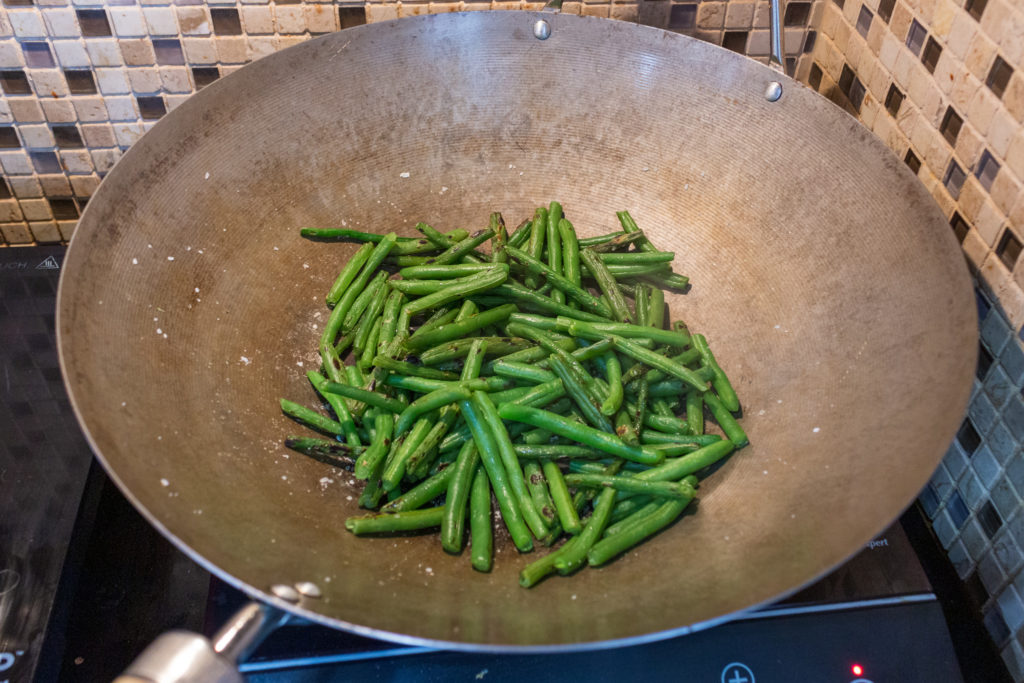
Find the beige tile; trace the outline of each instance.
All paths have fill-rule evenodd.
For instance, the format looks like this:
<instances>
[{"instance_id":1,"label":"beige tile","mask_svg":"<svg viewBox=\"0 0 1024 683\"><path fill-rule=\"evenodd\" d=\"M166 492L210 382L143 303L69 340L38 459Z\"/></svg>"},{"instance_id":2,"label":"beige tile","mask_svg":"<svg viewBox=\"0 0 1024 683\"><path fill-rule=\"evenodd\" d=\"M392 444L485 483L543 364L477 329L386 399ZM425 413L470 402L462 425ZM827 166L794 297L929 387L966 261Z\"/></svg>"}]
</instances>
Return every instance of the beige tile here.
<instances>
[{"instance_id":1,"label":"beige tile","mask_svg":"<svg viewBox=\"0 0 1024 683\"><path fill-rule=\"evenodd\" d=\"M270 6L243 6L240 10L242 24L246 33L251 34L272 34L274 31L274 19Z\"/></svg>"},{"instance_id":2,"label":"beige tile","mask_svg":"<svg viewBox=\"0 0 1024 683\"><path fill-rule=\"evenodd\" d=\"M848 25L854 26L858 17L862 3L854 2L845 2L845 3L842 9L842 15Z\"/></svg>"},{"instance_id":3,"label":"beige tile","mask_svg":"<svg viewBox=\"0 0 1024 683\"><path fill-rule=\"evenodd\" d=\"M191 93L192 87L187 67L161 67L159 71L162 84L165 91L171 93Z\"/></svg>"},{"instance_id":4,"label":"beige tile","mask_svg":"<svg viewBox=\"0 0 1024 683\"><path fill-rule=\"evenodd\" d=\"M159 92L161 89L161 80L159 72L156 67L144 67L142 68L133 68L126 71L130 81L132 92L146 94Z\"/></svg>"},{"instance_id":5,"label":"beige tile","mask_svg":"<svg viewBox=\"0 0 1024 683\"><path fill-rule=\"evenodd\" d=\"M901 43L889 34L883 39L879 54L879 58L883 66L892 72L895 68L896 62L901 50Z\"/></svg>"},{"instance_id":6,"label":"beige tile","mask_svg":"<svg viewBox=\"0 0 1024 683\"><path fill-rule=\"evenodd\" d=\"M753 24L753 28L758 29L768 29L770 26L770 4L765 0L757 0L754 11ZM832 13L831 20L834 24L840 15L837 11ZM829 13L825 13L822 20L824 21ZM836 9L833 5L833 9Z\"/></svg>"},{"instance_id":7,"label":"beige tile","mask_svg":"<svg viewBox=\"0 0 1024 683\"><path fill-rule=\"evenodd\" d=\"M1020 179L1024 180L1024 128L1017 131L1011 143L1005 159L1007 167Z\"/></svg>"},{"instance_id":8,"label":"beige tile","mask_svg":"<svg viewBox=\"0 0 1024 683\"><path fill-rule=\"evenodd\" d=\"M929 129L927 146L922 149L923 161L931 170L937 176L943 174L948 166L949 161L952 156L948 145L942 136L935 129Z\"/></svg>"},{"instance_id":9,"label":"beige tile","mask_svg":"<svg viewBox=\"0 0 1024 683\"><path fill-rule=\"evenodd\" d=\"M219 60L220 61L227 64L241 64L248 61L247 40L245 36L219 36L215 38Z\"/></svg>"},{"instance_id":10,"label":"beige tile","mask_svg":"<svg viewBox=\"0 0 1024 683\"><path fill-rule=\"evenodd\" d=\"M887 95L891 80L890 73L876 60L872 60L871 67L866 74L867 84L869 91L878 101L883 103Z\"/></svg>"},{"instance_id":11,"label":"beige tile","mask_svg":"<svg viewBox=\"0 0 1024 683\"><path fill-rule=\"evenodd\" d=\"M753 20L755 5L753 2L747 2L733 1L727 3L724 27L728 29L750 29L753 25Z\"/></svg>"},{"instance_id":12,"label":"beige tile","mask_svg":"<svg viewBox=\"0 0 1024 683\"><path fill-rule=\"evenodd\" d=\"M302 5L275 5L275 16L278 33L303 33L306 29L304 14ZM404 5L398 5L399 9Z\"/></svg>"},{"instance_id":13,"label":"beige tile","mask_svg":"<svg viewBox=\"0 0 1024 683\"><path fill-rule=\"evenodd\" d=\"M76 98L73 102L79 120L87 122L103 121L107 120L107 113L103 98L98 97L84 97Z\"/></svg>"},{"instance_id":14,"label":"beige tile","mask_svg":"<svg viewBox=\"0 0 1024 683\"><path fill-rule=\"evenodd\" d=\"M5 38L13 36L13 30L7 17L4 13L0 13L0 38Z\"/></svg>"},{"instance_id":15,"label":"beige tile","mask_svg":"<svg viewBox=\"0 0 1024 683\"><path fill-rule=\"evenodd\" d=\"M51 9L46 9L42 11L43 18L46 24L48 35L52 37L72 37L77 38L81 35L74 11L67 8L55 8Z\"/></svg>"},{"instance_id":16,"label":"beige tile","mask_svg":"<svg viewBox=\"0 0 1024 683\"><path fill-rule=\"evenodd\" d=\"M9 223L23 220L23 215L17 199L7 199L5 200L0 200L0 223Z\"/></svg>"},{"instance_id":17,"label":"beige tile","mask_svg":"<svg viewBox=\"0 0 1024 683\"><path fill-rule=\"evenodd\" d=\"M378 5L376 4L366 4L366 13L367 23L373 23L382 21L386 21L398 18L398 8L397 4ZM490 9L488 7L480 9Z\"/></svg>"},{"instance_id":18,"label":"beige tile","mask_svg":"<svg viewBox=\"0 0 1024 683\"><path fill-rule=\"evenodd\" d=\"M0 97L0 123L9 123L13 122L13 116L11 112L8 100Z\"/></svg>"},{"instance_id":19,"label":"beige tile","mask_svg":"<svg viewBox=\"0 0 1024 683\"><path fill-rule=\"evenodd\" d=\"M70 240L79 221L70 220L66 221L57 221L58 228L63 239L66 241Z\"/></svg>"},{"instance_id":20,"label":"beige tile","mask_svg":"<svg viewBox=\"0 0 1024 683\"><path fill-rule=\"evenodd\" d=\"M887 25L880 20L872 20L867 37L867 44L872 53L877 56L880 52L883 43L888 33Z\"/></svg>"},{"instance_id":21,"label":"beige tile","mask_svg":"<svg viewBox=\"0 0 1024 683\"><path fill-rule=\"evenodd\" d=\"M216 47L212 38L183 38L182 42L187 61L191 64L215 64L218 60Z\"/></svg>"},{"instance_id":22,"label":"beige tile","mask_svg":"<svg viewBox=\"0 0 1024 683\"><path fill-rule=\"evenodd\" d=\"M105 38L95 39L91 38L85 41L86 45L86 49L90 57L91 62L94 66L105 67L119 66L123 64L123 60L121 51L116 40L111 38Z\"/></svg>"},{"instance_id":23,"label":"beige tile","mask_svg":"<svg viewBox=\"0 0 1024 683\"><path fill-rule=\"evenodd\" d=\"M769 31L763 30L754 30L749 33L747 47L747 54L754 56L770 55L770 35Z\"/></svg>"},{"instance_id":24,"label":"beige tile","mask_svg":"<svg viewBox=\"0 0 1024 683\"><path fill-rule=\"evenodd\" d=\"M913 75L921 65L908 50L901 50L897 57L893 72L896 81L904 90L908 90Z\"/></svg>"},{"instance_id":25,"label":"beige tile","mask_svg":"<svg viewBox=\"0 0 1024 683\"><path fill-rule=\"evenodd\" d=\"M981 32L977 32L972 39L970 47L964 61L966 68L979 80L984 81L990 68L996 53L996 45Z\"/></svg>"},{"instance_id":26,"label":"beige tile","mask_svg":"<svg viewBox=\"0 0 1024 683\"><path fill-rule=\"evenodd\" d=\"M1018 7L1016 11L1012 12L1007 22L1002 29L1002 34L997 41L1005 57L1010 63L1020 65L1024 62L1024 41L1022 37L1024 33L1024 7Z\"/></svg>"},{"instance_id":27,"label":"beige tile","mask_svg":"<svg viewBox=\"0 0 1024 683\"><path fill-rule=\"evenodd\" d=\"M26 70L37 94L42 97L49 96L55 98L70 94L65 80L59 69L31 69Z\"/></svg>"},{"instance_id":28,"label":"beige tile","mask_svg":"<svg viewBox=\"0 0 1024 683\"><path fill-rule=\"evenodd\" d=\"M41 185L37 176L24 175L20 176L11 176L7 178L8 182L15 197L22 198L30 198L43 196Z\"/></svg>"},{"instance_id":29,"label":"beige tile","mask_svg":"<svg viewBox=\"0 0 1024 683\"><path fill-rule=\"evenodd\" d=\"M128 148L138 140L144 134L143 123L137 122L114 123L112 127L114 136L117 144L124 148Z\"/></svg>"},{"instance_id":30,"label":"beige tile","mask_svg":"<svg viewBox=\"0 0 1024 683\"><path fill-rule=\"evenodd\" d=\"M192 95L175 94L166 96L166 105L169 112L190 98Z\"/></svg>"},{"instance_id":31,"label":"beige tile","mask_svg":"<svg viewBox=\"0 0 1024 683\"><path fill-rule=\"evenodd\" d=\"M953 105L962 115L966 112L971 101L981 86L980 82L966 71L962 71L955 80L951 91L949 94L950 100Z\"/></svg>"},{"instance_id":32,"label":"beige tile","mask_svg":"<svg viewBox=\"0 0 1024 683\"><path fill-rule=\"evenodd\" d=\"M638 4L628 4L614 3L611 8L611 18L634 23L638 21Z\"/></svg>"},{"instance_id":33,"label":"beige tile","mask_svg":"<svg viewBox=\"0 0 1024 683\"><path fill-rule=\"evenodd\" d=\"M71 176L70 181L74 195L80 197L91 197L98 187L100 180L96 175L89 176Z\"/></svg>"},{"instance_id":34,"label":"beige tile","mask_svg":"<svg viewBox=\"0 0 1024 683\"><path fill-rule=\"evenodd\" d=\"M107 12L113 32L117 37L140 37L147 35L146 24L141 8L133 6L115 6L108 8Z\"/></svg>"},{"instance_id":35,"label":"beige tile","mask_svg":"<svg viewBox=\"0 0 1024 683\"><path fill-rule=\"evenodd\" d=\"M37 243L44 244L58 243L63 239L55 221L48 221L44 222L33 222L29 224L32 233Z\"/></svg>"},{"instance_id":36,"label":"beige tile","mask_svg":"<svg viewBox=\"0 0 1024 683\"><path fill-rule=\"evenodd\" d=\"M294 45L301 43L309 39L309 36L299 35L291 35L287 36L279 36L279 49L283 50ZM240 67L229 67L229 70L222 69L222 76Z\"/></svg>"},{"instance_id":37,"label":"beige tile","mask_svg":"<svg viewBox=\"0 0 1024 683\"><path fill-rule=\"evenodd\" d=\"M1003 95L1003 102L1008 112L1019 122L1024 123L1024 75L1018 68L1011 78L1007 88Z\"/></svg>"},{"instance_id":38,"label":"beige tile","mask_svg":"<svg viewBox=\"0 0 1024 683\"><path fill-rule=\"evenodd\" d=\"M956 5L950 0L939 0L936 5L930 26L932 34L943 40L949 36L954 20L960 13Z\"/></svg>"},{"instance_id":39,"label":"beige tile","mask_svg":"<svg viewBox=\"0 0 1024 683\"><path fill-rule=\"evenodd\" d=\"M30 123L43 121L44 117L39 102L33 99L11 99L9 104L13 118L16 122L23 123ZM43 100L43 102L51 101L53 100Z\"/></svg>"},{"instance_id":40,"label":"beige tile","mask_svg":"<svg viewBox=\"0 0 1024 683\"><path fill-rule=\"evenodd\" d=\"M893 36L902 44L905 39L912 20L912 16L910 11L903 2L897 2L892 15L889 25Z\"/></svg>"},{"instance_id":41,"label":"beige tile","mask_svg":"<svg viewBox=\"0 0 1024 683\"><path fill-rule=\"evenodd\" d=\"M999 106L999 101L986 86L978 89L968 105L967 112L967 117L977 129L982 136L987 136L994 115Z\"/></svg>"},{"instance_id":42,"label":"beige tile","mask_svg":"<svg viewBox=\"0 0 1024 683\"><path fill-rule=\"evenodd\" d=\"M1011 279L1009 270L994 253L989 253L985 258L979 271L979 275L984 282L992 291L997 293L1003 290L1007 284Z\"/></svg>"},{"instance_id":43,"label":"beige tile","mask_svg":"<svg viewBox=\"0 0 1024 683\"><path fill-rule=\"evenodd\" d=\"M23 54L19 44L14 38L0 40L0 68L17 68L23 66Z\"/></svg>"},{"instance_id":44,"label":"beige tile","mask_svg":"<svg viewBox=\"0 0 1024 683\"><path fill-rule=\"evenodd\" d=\"M988 0L979 23L981 30L987 35L993 37L996 41L1001 36L1003 27L1007 25L1010 21L1011 15L1011 9L1009 4L1003 0Z\"/></svg>"},{"instance_id":45,"label":"beige tile","mask_svg":"<svg viewBox=\"0 0 1024 683\"><path fill-rule=\"evenodd\" d=\"M104 99L108 117L112 121L127 121L137 119L139 115L136 109L135 102L135 98L130 96L109 96Z\"/></svg>"},{"instance_id":46,"label":"beige tile","mask_svg":"<svg viewBox=\"0 0 1024 683\"><path fill-rule=\"evenodd\" d=\"M933 74L936 83L941 91L948 96L952 90L956 77L961 74L966 78L967 72L961 69L961 64L959 60L947 50L944 50L940 56Z\"/></svg>"},{"instance_id":47,"label":"beige tile","mask_svg":"<svg viewBox=\"0 0 1024 683\"><path fill-rule=\"evenodd\" d=\"M565 14L574 15L580 15L582 12L582 2L576 2L571 0L563 3L561 12ZM650 3L645 3L645 7L649 7ZM489 5L484 9L490 9ZM638 11L638 18L639 16L639 9Z\"/></svg>"},{"instance_id":48,"label":"beige tile","mask_svg":"<svg viewBox=\"0 0 1024 683\"><path fill-rule=\"evenodd\" d=\"M279 50L280 39L275 36L260 36L256 37L250 37L248 40L251 58L253 60L261 58L271 54Z\"/></svg>"},{"instance_id":49,"label":"beige tile","mask_svg":"<svg viewBox=\"0 0 1024 683\"><path fill-rule=\"evenodd\" d=\"M984 141L969 122L965 122L962 127L957 139L955 150L958 156L969 166L973 166L979 155L984 144Z\"/></svg>"},{"instance_id":50,"label":"beige tile","mask_svg":"<svg viewBox=\"0 0 1024 683\"><path fill-rule=\"evenodd\" d=\"M994 115L988 134L988 138L989 144L996 155L1002 158L1006 156L1009 147L1014 135L1020 128L1009 113L1003 108L999 108Z\"/></svg>"},{"instance_id":51,"label":"beige tile","mask_svg":"<svg viewBox=\"0 0 1024 683\"><path fill-rule=\"evenodd\" d=\"M860 57L862 52L865 48L865 44L860 35L855 32L851 32L848 37L847 46L845 50L846 62L855 73L859 76L860 72ZM787 41L787 48L789 44Z\"/></svg>"},{"instance_id":52,"label":"beige tile","mask_svg":"<svg viewBox=\"0 0 1024 683\"><path fill-rule=\"evenodd\" d=\"M82 138L88 148L97 148L112 147L117 144L111 124L105 123L99 123L97 124L84 124L81 126ZM80 194L76 189L76 194Z\"/></svg>"},{"instance_id":53,"label":"beige tile","mask_svg":"<svg viewBox=\"0 0 1024 683\"><path fill-rule=\"evenodd\" d=\"M21 209L26 220L31 221L40 221L52 219L52 213L47 199L24 199L20 201Z\"/></svg>"},{"instance_id":54,"label":"beige tile","mask_svg":"<svg viewBox=\"0 0 1024 683\"><path fill-rule=\"evenodd\" d=\"M60 152L61 162L70 174L91 174L94 169L89 151L85 150L72 150Z\"/></svg>"},{"instance_id":55,"label":"beige tile","mask_svg":"<svg viewBox=\"0 0 1024 683\"><path fill-rule=\"evenodd\" d=\"M1014 178L1012 174L1005 169L1001 169L993 183L990 194L995 205L1002 213L1009 213L1021 193L1021 185L1019 181Z\"/></svg>"},{"instance_id":56,"label":"beige tile","mask_svg":"<svg viewBox=\"0 0 1024 683\"><path fill-rule=\"evenodd\" d=\"M28 9L21 9L14 8L6 10L8 19L13 30L14 35L23 39L44 38L47 34L40 12L36 8Z\"/></svg>"},{"instance_id":57,"label":"beige tile","mask_svg":"<svg viewBox=\"0 0 1024 683\"><path fill-rule=\"evenodd\" d=\"M92 150L91 155L97 172L104 173L109 171L121 156L121 151L118 149L104 149L102 150Z\"/></svg>"},{"instance_id":58,"label":"beige tile","mask_svg":"<svg viewBox=\"0 0 1024 683\"><path fill-rule=\"evenodd\" d=\"M31 244L34 240L25 223L13 223L11 224L0 225L0 232L8 244Z\"/></svg>"},{"instance_id":59,"label":"beige tile","mask_svg":"<svg viewBox=\"0 0 1024 683\"><path fill-rule=\"evenodd\" d=\"M593 16L607 18L610 16L610 5L606 4L599 4L583 3L582 16Z\"/></svg>"},{"instance_id":60,"label":"beige tile","mask_svg":"<svg viewBox=\"0 0 1024 683\"><path fill-rule=\"evenodd\" d=\"M41 102L43 112L46 120L52 123L64 123L73 122L77 119L73 106L70 101L64 99L56 100L49 99Z\"/></svg>"},{"instance_id":61,"label":"beige tile","mask_svg":"<svg viewBox=\"0 0 1024 683\"><path fill-rule=\"evenodd\" d=\"M950 216L956 208L956 203L941 184L937 181L931 191L932 196L942 212L946 216Z\"/></svg>"},{"instance_id":62,"label":"beige tile","mask_svg":"<svg viewBox=\"0 0 1024 683\"><path fill-rule=\"evenodd\" d=\"M448 3L435 3L431 2L431 13L441 13L461 11L460 3L456 2ZM534 2L524 1L521 8L526 11L542 11L547 3L543 1ZM615 9L613 5L612 11L614 16ZM633 7L636 14L636 7L634 3ZM441 7L441 9L435 9L435 7Z\"/></svg>"},{"instance_id":63,"label":"beige tile","mask_svg":"<svg viewBox=\"0 0 1024 683\"><path fill-rule=\"evenodd\" d=\"M978 231L980 235L990 247L994 246L995 241L1005 220L1005 216L1000 211L992 200L988 199L982 205L974 222L975 227Z\"/></svg>"},{"instance_id":64,"label":"beige tile","mask_svg":"<svg viewBox=\"0 0 1024 683\"><path fill-rule=\"evenodd\" d=\"M48 174L39 176L41 187L45 196L50 197L65 197L71 195L71 190L69 181L67 176L63 174Z\"/></svg>"},{"instance_id":65,"label":"beige tile","mask_svg":"<svg viewBox=\"0 0 1024 683\"><path fill-rule=\"evenodd\" d=\"M143 13L149 33L155 36L170 36L177 35L179 30L175 15L175 10L170 7L147 7L143 9Z\"/></svg>"},{"instance_id":66,"label":"beige tile","mask_svg":"<svg viewBox=\"0 0 1024 683\"><path fill-rule=\"evenodd\" d=\"M121 50L125 63L131 66L148 66L155 64L155 56L152 44L148 39L122 39L117 42L119 42Z\"/></svg>"},{"instance_id":67,"label":"beige tile","mask_svg":"<svg viewBox=\"0 0 1024 683\"><path fill-rule=\"evenodd\" d=\"M1007 315L1012 327L1017 331L1024 322L1024 291L1021 290L1019 283L1011 279L997 294L1001 305Z\"/></svg>"},{"instance_id":68,"label":"beige tile","mask_svg":"<svg viewBox=\"0 0 1024 683\"><path fill-rule=\"evenodd\" d=\"M206 6L188 6L184 7L176 7L175 10L182 35L209 35L211 32L211 24L208 12ZM248 8L242 8L244 18L244 13ZM264 8L269 15L269 8Z\"/></svg>"},{"instance_id":69,"label":"beige tile","mask_svg":"<svg viewBox=\"0 0 1024 683\"><path fill-rule=\"evenodd\" d=\"M122 68L105 68L101 69L95 69L94 73L99 90L102 94L107 95L125 94L131 91L131 87L129 83L127 70Z\"/></svg>"},{"instance_id":70,"label":"beige tile","mask_svg":"<svg viewBox=\"0 0 1024 683\"><path fill-rule=\"evenodd\" d=\"M58 62L63 67L87 67L91 65L85 44L82 40L53 40L51 44Z\"/></svg>"},{"instance_id":71,"label":"beige tile","mask_svg":"<svg viewBox=\"0 0 1024 683\"><path fill-rule=\"evenodd\" d=\"M868 93L862 103L860 114L861 121L867 128L873 128L874 121L878 115L881 108L877 100Z\"/></svg>"},{"instance_id":72,"label":"beige tile","mask_svg":"<svg viewBox=\"0 0 1024 683\"><path fill-rule=\"evenodd\" d=\"M958 202L962 215L969 221L973 223L977 218L987 198L987 194L973 175L969 175L964 184L959 197Z\"/></svg>"},{"instance_id":73,"label":"beige tile","mask_svg":"<svg viewBox=\"0 0 1024 683\"><path fill-rule=\"evenodd\" d=\"M842 52L845 52L850 39L851 27L844 22L840 21L837 25L833 41L838 49Z\"/></svg>"},{"instance_id":74,"label":"beige tile","mask_svg":"<svg viewBox=\"0 0 1024 683\"><path fill-rule=\"evenodd\" d=\"M1021 195L1015 205L1012 209L1008 217L1011 222L1016 226L1024 226L1024 195Z\"/></svg>"},{"instance_id":75,"label":"beige tile","mask_svg":"<svg viewBox=\"0 0 1024 683\"><path fill-rule=\"evenodd\" d=\"M48 148L54 146L55 142L48 126L44 123L35 125L22 125L18 127L18 131L26 148Z\"/></svg>"},{"instance_id":76,"label":"beige tile","mask_svg":"<svg viewBox=\"0 0 1024 683\"><path fill-rule=\"evenodd\" d=\"M703 2L698 7L696 23L698 28L705 29L718 29L724 27L725 15L725 3L715 2Z\"/></svg>"},{"instance_id":77,"label":"beige tile","mask_svg":"<svg viewBox=\"0 0 1024 683\"><path fill-rule=\"evenodd\" d=\"M840 19L839 14L833 4L830 1L823 12L819 29L819 31L830 39L834 39L836 27ZM766 28L770 27L768 9L769 5L766 3L759 3L758 8L758 18L760 18L762 7L764 15L763 23L755 19L755 27L760 28Z\"/></svg>"},{"instance_id":78,"label":"beige tile","mask_svg":"<svg viewBox=\"0 0 1024 683\"><path fill-rule=\"evenodd\" d=\"M339 30L337 14L337 9L331 4L308 4L304 6L305 20L309 31L317 33L325 33Z\"/></svg>"}]
</instances>

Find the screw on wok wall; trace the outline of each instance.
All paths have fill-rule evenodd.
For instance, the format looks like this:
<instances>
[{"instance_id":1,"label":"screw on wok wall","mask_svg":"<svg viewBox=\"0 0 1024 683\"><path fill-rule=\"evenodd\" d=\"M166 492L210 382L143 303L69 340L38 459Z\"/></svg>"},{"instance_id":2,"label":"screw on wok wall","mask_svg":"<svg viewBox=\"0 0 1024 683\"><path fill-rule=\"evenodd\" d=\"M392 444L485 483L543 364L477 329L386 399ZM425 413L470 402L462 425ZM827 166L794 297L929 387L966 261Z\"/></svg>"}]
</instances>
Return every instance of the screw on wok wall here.
<instances>
[{"instance_id":1,"label":"screw on wok wall","mask_svg":"<svg viewBox=\"0 0 1024 683\"><path fill-rule=\"evenodd\" d=\"M767 84L764 96L769 102L774 102L780 99L783 91L781 83L773 81Z\"/></svg>"},{"instance_id":2,"label":"screw on wok wall","mask_svg":"<svg viewBox=\"0 0 1024 683\"><path fill-rule=\"evenodd\" d=\"M271 593L277 597L289 602L296 603L301 599L299 592L291 586L283 584L276 584L271 587Z\"/></svg>"},{"instance_id":3,"label":"screw on wok wall","mask_svg":"<svg viewBox=\"0 0 1024 683\"><path fill-rule=\"evenodd\" d=\"M533 29L534 36L540 40L545 40L551 35L551 28L549 23L544 20L539 20L535 22Z\"/></svg>"}]
</instances>

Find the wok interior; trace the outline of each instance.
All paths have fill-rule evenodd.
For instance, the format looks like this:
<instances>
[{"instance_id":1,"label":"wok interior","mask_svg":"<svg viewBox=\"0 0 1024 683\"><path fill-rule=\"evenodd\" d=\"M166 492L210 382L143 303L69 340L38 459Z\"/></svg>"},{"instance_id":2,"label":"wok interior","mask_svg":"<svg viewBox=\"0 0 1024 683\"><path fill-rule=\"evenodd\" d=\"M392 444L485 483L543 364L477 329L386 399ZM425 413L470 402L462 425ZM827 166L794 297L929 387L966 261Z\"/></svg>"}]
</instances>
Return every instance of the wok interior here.
<instances>
[{"instance_id":1,"label":"wok interior","mask_svg":"<svg viewBox=\"0 0 1024 683\"><path fill-rule=\"evenodd\" d=\"M116 480L153 522L207 565L259 597L276 583L315 582L324 597L304 600L297 610L329 624L392 638L495 648L565 646L683 631L792 591L839 563L893 519L924 484L954 432L968 396L976 332L966 268L941 215L917 180L865 129L815 94L742 56L678 35L599 19L545 15L554 30L546 42L532 38L534 14L487 12L418 18L342 31L263 59L213 85L170 114L124 157L89 204L66 261L59 308L60 351L73 401L94 447ZM608 567L548 581L529 591L517 587L517 571L539 555L521 556L500 536L492 574L474 573L466 557L446 555L433 535L358 540L343 529L360 491L350 474L283 449L283 436L303 431L278 412L278 397L316 403L303 373L318 366L315 343L327 315L322 298L353 246L301 240L299 226L339 226L409 235L421 219L440 229L485 227L489 211L500 210L511 227L553 198L560 201L582 237L615 230L615 210L628 209L660 249L676 251L675 269L692 277L691 292L669 298L672 315L707 335L743 402L743 423L752 441L701 486L695 512ZM785 95L774 104L762 98L766 82L782 79Z\"/></svg>"}]
</instances>

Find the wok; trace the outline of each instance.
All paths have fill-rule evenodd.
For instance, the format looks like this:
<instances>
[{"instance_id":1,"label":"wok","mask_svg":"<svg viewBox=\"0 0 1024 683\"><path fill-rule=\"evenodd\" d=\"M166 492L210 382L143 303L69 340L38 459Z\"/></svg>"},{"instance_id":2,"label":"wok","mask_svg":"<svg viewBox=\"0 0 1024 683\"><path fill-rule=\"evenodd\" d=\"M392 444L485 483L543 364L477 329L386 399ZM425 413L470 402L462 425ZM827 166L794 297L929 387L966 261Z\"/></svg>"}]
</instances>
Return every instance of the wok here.
<instances>
[{"instance_id":1,"label":"wok","mask_svg":"<svg viewBox=\"0 0 1024 683\"><path fill-rule=\"evenodd\" d=\"M59 294L59 350L71 399L93 448L123 492L160 531L209 569L256 598L326 625L402 642L498 650L588 647L684 633L793 591L836 566L887 525L920 491L953 435L968 399L976 345L976 317L967 270L949 227L922 185L873 135L818 94L750 59L683 36L621 22L548 14L486 12L417 17L334 33L267 57L208 87L165 117L123 157L90 202L69 248ZM465 557L445 555L432 535L370 540L346 533L342 519L357 512L355 483L347 473L283 449L282 438L300 429L279 413L278 397L314 402L304 371L317 366L315 343L327 314L321 299L353 245L304 241L299 226L340 226L408 234L420 219L441 229L482 227L495 209L513 224L550 199L559 199L583 236L614 230L614 210L629 209L657 246L678 253L675 268L693 279L690 293L668 297L673 315L708 336L743 401L743 423L752 441L701 486L697 511L614 564L523 590L516 574L530 560L500 541L493 573L476 574ZM269 589L301 582L314 583L321 595L287 603ZM542 16L551 24L548 40L535 39L531 26ZM764 97L771 81L783 84L778 102Z\"/></svg>"}]
</instances>

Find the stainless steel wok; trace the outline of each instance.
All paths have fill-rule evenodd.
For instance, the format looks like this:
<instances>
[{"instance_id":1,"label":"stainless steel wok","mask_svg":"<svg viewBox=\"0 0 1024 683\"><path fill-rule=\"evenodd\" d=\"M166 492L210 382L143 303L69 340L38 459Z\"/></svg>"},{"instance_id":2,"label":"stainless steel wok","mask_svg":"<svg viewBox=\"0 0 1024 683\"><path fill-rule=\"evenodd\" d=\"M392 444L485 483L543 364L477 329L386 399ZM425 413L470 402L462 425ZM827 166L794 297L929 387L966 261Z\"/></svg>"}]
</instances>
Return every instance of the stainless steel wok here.
<instances>
[{"instance_id":1,"label":"stainless steel wok","mask_svg":"<svg viewBox=\"0 0 1024 683\"><path fill-rule=\"evenodd\" d=\"M801 587L840 563L898 515L924 485L956 430L968 397L976 347L976 319L967 268L949 227L920 182L869 131L816 93L745 57L680 35L609 20L545 14L552 34L542 42L532 33L539 14L483 12L432 16L364 26L309 41L254 63L208 87L172 112L125 155L88 205L68 252L59 295L59 350L74 407L96 453L126 495L157 528L200 563L256 598L324 624L397 641L496 650L586 647L601 642L626 643L705 627ZM743 421L752 441L701 487L697 511L614 564L523 590L516 573L534 558L501 544L492 574L475 573L465 557L445 555L433 536L359 540L344 530L343 519L356 512L357 485L347 473L284 450L281 439L298 428L278 410L278 397L314 401L303 372L315 366L323 295L353 246L300 239L299 226L343 226L408 234L420 219L442 229L483 227L494 209L514 223L550 199L559 199L583 236L614 230L614 211L628 208L658 246L678 253L675 268L693 278L690 293L669 298L672 314L708 336L743 400ZM292 603L273 595L271 586L311 582L321 594ZM783 86L777 102L764 97L772 80Z\"/></svg>"}]
</instances>

